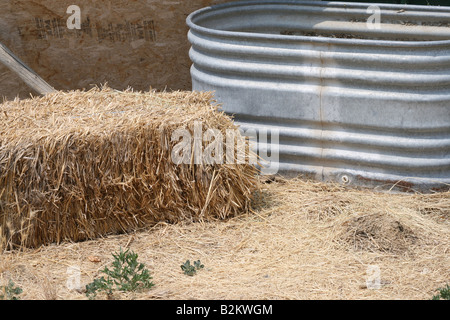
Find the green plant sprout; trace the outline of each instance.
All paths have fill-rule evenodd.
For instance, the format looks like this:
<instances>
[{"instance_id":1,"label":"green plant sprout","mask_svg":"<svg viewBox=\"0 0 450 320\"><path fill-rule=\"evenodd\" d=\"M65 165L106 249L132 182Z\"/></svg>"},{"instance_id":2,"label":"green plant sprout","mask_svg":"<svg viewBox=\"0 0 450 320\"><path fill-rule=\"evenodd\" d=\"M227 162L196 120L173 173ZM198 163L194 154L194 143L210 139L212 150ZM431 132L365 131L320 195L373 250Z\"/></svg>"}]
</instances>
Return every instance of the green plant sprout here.
<instances>
[{"instance_id":1,"label":"green plant sprout","mask_svg":"<svg viewBox=\"0 0 450 320\"><path fill-rule=\"evenodd\" d=\"M433 296L432 299L433 300L450 300L450 285L447 284L446 287L438 289L439 293L439 294Z\"/></svg>"},{"instance_id":2,"label":"green plant sprout","mask_svg":"<svg viewBox=\"0 0 450 320\"><path fill-rule=\"evenodd\" d=\"M0 300L20 300L19 296L23 291L20 287L16 287L13 281L10 279L7 286L0 286Z\"/></svg>"},{"instance_id":3,"label":"green plant sprout","mask_svg":"<svg viewBox=\"0 0 450 320\"><path fill-rule=\"evenodd\" d=\"M107 266L101 271L106 275L96 279L91 283L86 286L86 296L90 299L95 299L98 292L105 292L109 298L115 289L122 292L135 291L146 289L149 289L155 285L150 280L152 279L148 269L146 269L144 264L137 261L138 255L128 249L124 252L121 247L119 253L113 254L114 260L112 263L113 268L111 271Z\"/></svg>"},{"instance_id":4,"label":"green plant sprout","mask_svg":"<svg viewBox=\"0 0 450 320\"><path fill-rule=\"evenodd\" d=\"M185 275L192 276L196 274L197 270L204 268L204 266L205 265L201 264L200 260L194 261L194 265L192 265L190 264L190 260L187 260L183 265L182 263L181 268Z\"/></svg>"}]
</instances>

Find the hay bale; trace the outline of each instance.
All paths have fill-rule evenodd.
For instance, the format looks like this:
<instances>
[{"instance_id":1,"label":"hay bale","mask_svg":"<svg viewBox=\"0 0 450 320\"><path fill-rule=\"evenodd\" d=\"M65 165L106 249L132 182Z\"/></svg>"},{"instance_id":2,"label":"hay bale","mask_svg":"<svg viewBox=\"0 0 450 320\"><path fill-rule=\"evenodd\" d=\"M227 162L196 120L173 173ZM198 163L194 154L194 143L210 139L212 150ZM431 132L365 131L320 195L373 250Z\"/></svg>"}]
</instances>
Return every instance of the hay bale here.
<instances>
[{"instance_id":1,"label":"hay bale","mask_svg":"<svg viewBox=\"0 0 450 320\"><path fill-rule=\"evenodd\" d=\"M211 128L217 129L225 135L226 130L235 130L236 126L230 118L217 110L210 93L178 92L170 93L119 91L104 87L87 91L57 92L41 98L5 102L0 108L0 237L2 248L13 248L18 246L35 247L45 244L92 239L110 234L125 233L163 221L172 223L182 220L195 220L225 218L241 213L249 207L252 193L256 186L255 166L250 164L210 163L195 164L193 160L182 164L175 164L172 158L174 148L179 141L171 139L175 130L183 128L194 135L195 123L201 122L203 132ZM235 151L250 156L247 140L238 134ZM202 141L204 149L209 143Z\"/></svg>"}]
</instances>

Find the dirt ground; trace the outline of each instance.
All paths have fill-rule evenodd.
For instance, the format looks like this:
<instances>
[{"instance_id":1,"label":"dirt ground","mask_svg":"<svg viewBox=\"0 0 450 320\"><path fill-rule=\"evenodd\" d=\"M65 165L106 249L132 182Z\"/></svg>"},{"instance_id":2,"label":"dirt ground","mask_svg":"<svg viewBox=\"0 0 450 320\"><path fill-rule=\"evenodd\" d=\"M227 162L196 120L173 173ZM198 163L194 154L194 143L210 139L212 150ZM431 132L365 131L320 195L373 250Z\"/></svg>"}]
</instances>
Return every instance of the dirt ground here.
<instances>
[{"instance_id":1,"label":"dirt ground","mask_svg":"<svg viewBox=\"0 0 450 320\"><path fill-rule=\"evenodd\" d=\"M98 240L47 246L38 249L0 253L0 286L10 279L23 290L21 300L87 299L84 290L86 285L102 275L101 270L113 261L112 253L126 247L138 254L138 259L150 270L154 287L139 293L114 292L113 299L208 299L268 299L272 300L303 299L431 299L438 289L450 282L450 192L430 195L381 193L298 179L287 180L279 179L262 185L262 190L255 202L254 211L226 220L172 225L161 223L151 228L126 235L113 235ZM205 266L193 276L184 275L180 267L188 258L192 261L200 259Z\"/></svg>"}]
</instances>

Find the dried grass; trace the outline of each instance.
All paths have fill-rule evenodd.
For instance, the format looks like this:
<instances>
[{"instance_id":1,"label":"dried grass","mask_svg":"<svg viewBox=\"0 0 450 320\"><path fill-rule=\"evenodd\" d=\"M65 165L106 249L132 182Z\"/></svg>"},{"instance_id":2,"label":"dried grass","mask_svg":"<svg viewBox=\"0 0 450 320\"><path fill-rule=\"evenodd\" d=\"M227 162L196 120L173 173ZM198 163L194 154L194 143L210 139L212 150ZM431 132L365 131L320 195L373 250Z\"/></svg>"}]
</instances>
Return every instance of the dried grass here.
<instances>
[{"instance_id":1,"label":"dried grass","mask_svg":"<svg viewBox=\"0 0 450 320\"><path fill-rule=\"evenodd\" d=\"M121 92L105 87L88 91L58 92L39 98L6 102L0 106L0 250L22 247L37 247L43 244L88 240L112 234L129 232L161 222L192 221L227 218L246 211L251 200L251 195L256 186L256 169L250 165L196 165L192 164L175 165L171 159L172 148L178 141L170 141L173 130L186 127L193 135L195 121L201 121L203 132L209 128L218 129L225 135L225 130L237 128L229 117L218 111L209 93L184 92L159 93L151 91L145 93L129 91Z\"/></svg>"},{"instance_id":2,"label":"dried grass","mask_svg":"<svg viewBox=\"0 0 450 320\"><path fill-rule=\"evenodd\" d=\"M431 299L437 289L450 282L450 192L420 195L382 193L299 179L286 180L277 178L274 182L262 185L260 194L253 206L253 211L227 220L196 223L183 222L175 224L161 223L149 229L131 234L114 236L87 242L48 246L22 252L7 252L0 256L6 268L0 276L5 281L10 277L24 289L22 299L42 299L44 290L41 283L36 281L36 274L46 275L57 291L57 299L87 299L82 290L69 290L66 285L70 275L66 271L73 266L78 267L81 273L81 288L103 274L99 271L113 261L111 254L119 249L127 247L139 254L138 260L145 263L150 270L155 287L148 291L134 294L116 293L115 299L344 299ZM192 277L184 275L180 267L187 260L200 260L206 267ZM372 289L367 286L372 266L379 267L380 289ZM355 229L372 236L369 243L365 238L352 238ZM404 233L399 231L398 224L408 231ZM409 235L414 235L414 241L409 241ZM375 226L382 230L374 233Z\"/></svg>"}]
</instances>

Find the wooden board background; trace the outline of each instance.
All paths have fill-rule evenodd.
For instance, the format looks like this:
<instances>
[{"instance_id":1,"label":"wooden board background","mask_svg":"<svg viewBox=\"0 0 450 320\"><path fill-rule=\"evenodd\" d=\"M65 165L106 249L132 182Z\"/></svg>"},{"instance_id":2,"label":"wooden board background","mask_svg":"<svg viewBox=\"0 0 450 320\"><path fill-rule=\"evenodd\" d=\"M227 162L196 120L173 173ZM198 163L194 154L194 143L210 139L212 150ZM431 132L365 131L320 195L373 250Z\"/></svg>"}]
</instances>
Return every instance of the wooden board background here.
<instances>
[{"instance_id":1,"label":"wooden board background","mask_svg":"<svg viewBox=\"0 0 450 320\"><path fill-rule=\"evenodd\" d=\"M230 2L223 0L98 0L1 0L0 5L0 41L52 86L58 90L85 89L105 83L116 89L124 89L130 86L137 90L148 90L150 86L157 89L191 90L191 83L189 70L191 63L188 54L190 45L187 39L188 28L185 22L186 17L192 12L200 8L219 3ZM16 76L5 67L0 64L0 95L8 99L18 96L23 98L35 93ZM68 30L66 23L70 15L66 12L69 5L78 5L81 10L81 30Z\"/></svg>"}]
</instances>

